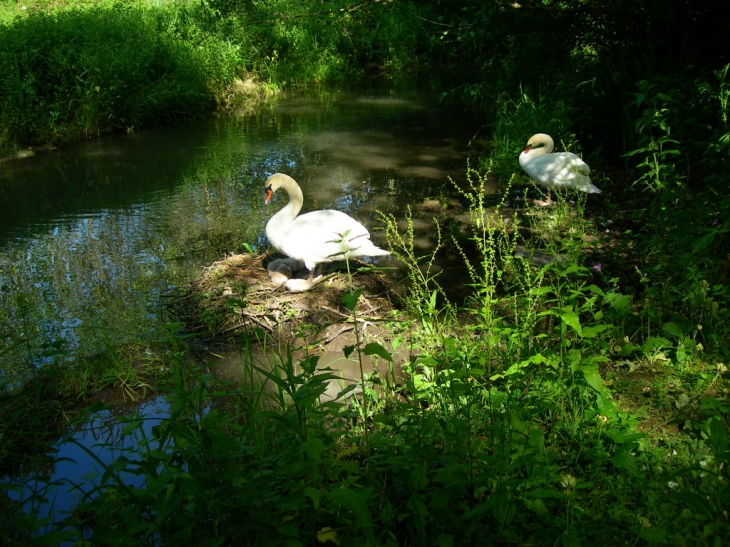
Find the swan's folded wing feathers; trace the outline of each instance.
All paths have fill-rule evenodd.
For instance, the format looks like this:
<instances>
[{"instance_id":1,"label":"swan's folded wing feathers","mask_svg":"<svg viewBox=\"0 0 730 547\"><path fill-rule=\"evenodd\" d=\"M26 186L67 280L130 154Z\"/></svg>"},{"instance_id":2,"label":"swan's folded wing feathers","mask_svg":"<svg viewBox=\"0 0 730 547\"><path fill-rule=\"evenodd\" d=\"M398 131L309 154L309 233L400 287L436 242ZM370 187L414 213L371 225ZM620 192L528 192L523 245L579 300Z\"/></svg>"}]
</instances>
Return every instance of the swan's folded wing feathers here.
<instances>
[{"instance_id":1,"label":"swan's folded wing feathers","mask_svg":"<svg viewBox=\"0 0 730 547\"><path fill-rule=\"evenodd\" d=\"M554 143L551 137L545 134L535 134L528 141L527 148L519 155L519 164L533 180L549 188L570 187L589 193L598 193L602 191L592 184L589 176L591 171L589 166L579 157L575 154L570 152L562 152L552 153Z\"/></svg>"},{"instance_id":2,"label":"swan's folded wing feathers","mask_svg":"<svg viewBox=\"0 0 730 547\"><path fill-rule=\"evenodd\" d=\"M390 253L372 244L367 228L353 218L340 211L334 210L317 210L298 216L303 203L303 195L297 182L287 175L278 173L271 176L265 183L267 196L278 188L284 188L289 195L289 203L272 217L266 225L266 234L271 244L281 252L290 257L304 262L311 275L318 264L350 257L371 256L382 256ZM299 290L297 282L292 284Z\"/></svg>"}]
</instances>

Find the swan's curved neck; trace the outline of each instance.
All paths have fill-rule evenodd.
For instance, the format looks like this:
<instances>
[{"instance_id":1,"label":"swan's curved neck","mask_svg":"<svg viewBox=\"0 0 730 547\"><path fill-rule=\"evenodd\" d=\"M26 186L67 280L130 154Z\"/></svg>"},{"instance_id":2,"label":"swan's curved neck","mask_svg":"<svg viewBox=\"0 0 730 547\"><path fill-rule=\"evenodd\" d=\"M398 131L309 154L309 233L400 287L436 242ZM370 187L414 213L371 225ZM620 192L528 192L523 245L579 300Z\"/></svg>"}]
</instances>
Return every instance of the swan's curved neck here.
<instances>
[{"instance_id":1,"label":"swan's curved neck","mask_svg":"<svg viewBox=\"0 0 730 547\"><path fill-rule=\"evenodd\" d=\"M278 223L283 222L290 222L298 215L303 205L303 194L300 187L296 183L292 184L286 179L280 186L286 191L289 197L289 201L285 207L275 214L271 219Z\"/></svg>"}]
</instances>

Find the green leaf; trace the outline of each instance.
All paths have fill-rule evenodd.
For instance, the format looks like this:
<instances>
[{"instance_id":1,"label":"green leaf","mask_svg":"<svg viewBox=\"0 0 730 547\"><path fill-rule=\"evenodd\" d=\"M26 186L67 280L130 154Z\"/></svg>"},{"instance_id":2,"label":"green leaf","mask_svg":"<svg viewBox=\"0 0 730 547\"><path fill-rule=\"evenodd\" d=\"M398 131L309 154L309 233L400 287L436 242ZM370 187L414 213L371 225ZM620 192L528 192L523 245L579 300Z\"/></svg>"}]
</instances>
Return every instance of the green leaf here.
<instances>
[{"instance_id":1,"label":"green leaf","mask_svg":"<svg viewBox=\"0 0 730 547\"><path fill-rule=\"evenodd\" d=\"M625 295L617 293L611 293L607 296L607 300L610 304L610 307L616 310L629 312L631 308L632 298L630 295Z\"/></svg>"},{"instance_id":2,"label":"green leaf","mask_svg":"<svg viewBox=\"0 0 730 547\"><path fill-rule=\"evenodd\" d=\"M617 468L626 470L633 474L635 474L638 470L635 459L630 451L636 449L639 445L632 443L623 446L617 450L613 457L609 459Z\"/></svg>"},{"instance_id":3,"label":"green leaf","mask_svg":"<svg viewBox=\"0 0 730 547\"><path fill-rule=\"evenodd\" d=\"M597 286L594 284L592 284L585 287L585 289L593 292L603 297L605 297L605 293Z\"/></svg>"},{"instance_id":4,"label":"green leaf","mask_svg":"<svg viewBox=\"0 0 730 547\"><path fill-rule=\"evenodd\" d=\"M319 461L322 453L328 448L321 439L313 435L312 435L306 441L301 443L300 446L302 453L306 454L309 460Z\"/></svg>"},{"instance_id":5,"label":"green leaf","mask_svg":"<svg viewBox=\"0 0 730 547\"><path fill-rule=\"evenodd\" d=\"M353 513L358 525L366 529L370 529L370 534L372 534L372 523L365 498L358 492L343 488L337 488L329 493L328 496L332 501L341 505Z\"/></svg>"},{"instance_id":6,"label":"green leaf","mask_svg":"<svg viewBox=\"0 0 730 547\"><path fill-rule=\"evenodd\" d=\"M544 502L540 499L531 500L525 498L524 503L529 509L533 511L537 514L541 516L548 516L549 512Z\"/></svg>"},{"instance_id":7,"label":"green leaf","mask_svg":"<svg viewBox=\"0 0 730 547\"><path fill-rule=\"evenodd\" d=\"M666 544L666 533L663 528L653 527L643 527L639 533L639 537L649 543L655 543Z\"/></svg>"},{"instance_id":8,"label":"green leaf","mask_svg":"<svg viewBox=\"0 0 730 547\"><path fill-rule=\"evenodd\" d=\"M517 363L512 364L507 370L502 373L495 374L490 377L490 380L494 380L512 375L527 367L531 364L539 364L547 362L545 358L542 354L537 354L532 356L528 359Z\"/></svg>"},{"instance_id":9,"label":"green leaf","mask_svg":"<svg viewBox=\"0 0 730 547\"><path fill-rule=\"evenodd\" d=\"M343 348L343 353L345 357L345 358L349 358L349 357L353 352L355 350L355 346L353 345L348 345Z\"/></svg>"},{"instance_id":10,"label":"green leaf","mask_svg":"<svg viewBox=\"0 0 730 547\"><path fill-rule=\"evenodd\" d=\"M610 400L607 392L601 393L599 392L596 397L597 405L599 410L601 414L605 416L609 416L614 415L616 410L615 406L611 400Z\"/></svg>"},{"instance_id":11,"label":"green leaf","mask_svg":"<svg viewBox=\"0 0 730 547\"><path fill-rule=\"evenodd\" d=\"M317 532L317 539L319 543L324 544L328 542L332 542L333 544L340 545L341 543L337 538L337 532L329 527L325 527Z\"/></svg>"},{"instance_id":12,"label":"green leaf","mask_svg":"<svg viewBox=\"0 0 730 547\"><path fill-rule=\"evenodd\" d=\"M662 330L667 333L674 336L679 337L683 336L683 332L677 324L673 322L669 322L662 325Z\"/></svg>"},{"instance_id":13,"label":"green leaf","mask_svg":"<svg viewBox=\"0 0 730 547\"><path fill-rule=\"evenodd\" d=\"M390 362L394 361L393 360L392 355L379 344L377 343L369 343L365 346L364 351L365 355L377 355Z\"/></svg>"},{"instance_id":14,"label":"green leaf","mask_svg":"<svg viewBox=\"0 0 730 547\"><path fill-rule=\"evenodd\" d=\"M672 343L667 339L663 337L657 336L649 337L641 347L642 352L647 353L653 350L665 348L672 347Z\"/></svg>"},{"instance_id":15,"label":"green leaf","mask_svg":"<svg viewBox=\"0 0 730 547\"><path fill-rule=\"evenodd\" d=\"M350 311L354 311L355 307L360 296L362 292L362 289L356 289L358 290L345 292L341 299L342 304Z\"/></svg>"},{"instance_id":16,"label":"green leaf","mask_svg":"<svg viewBox=\"0 0 730 547\"><path fill-rule=\"evenodd\" d=\"M670 495L670 499L677 500L690 506L697 512L704 515L709 518L713 518L714 516L715 510L712 504L705 497L689 492L677 492Z\"/></svg>"},{"instance_id":17,"label":"green leaf","mask_svg":"<svg viewBox=\"0 0 730 547\"><path fill-rule=\"evenodd\" d=\"M725 453L727 450L727 434L724 426L719 417L713 417L710 421L709 425L710 427L710 445L716 457L721 458L726 458Z\"/></svg>"},{"instance_id":18,"label":"green leaf","mask_svg":"<svg viewBox=\"0 0 730 547\"><path fill-rule=\"evenodd\" d=\"M580 365L577 370L581 372L586 382L591 387L598 393L605 393L606 389L602 382L602 380L597 365Z\"/></svg>"},{"instance_id":19,"label":"green leaf","mask_svg":"<svg viewBox=\"0 0 730 547\"><path fill-rule=\"evenodd\" d=\"M620 354L621 356L625 356L635 351L640 349L640 347L634 344L629 342L621 349Z\"/></svg>"},{"instance_id":20,"label":"green leaf","mask_svg":"<svg viewBox=\"0 0 730 547\"><path fill-rule=\"evenodd\" d=\"M140 428L142 421L141 419L133 419L126 423L123 429L124 435L129 435L136 429Z\"/></svg>"},{"instance_id":21,"label":"green leaf","mask_svg":"<svg viewBox=\"0 0 730 547\"><path fill-rule=\"evenodd\" d=\"M582 334L584 338L595 338L599 334L609 328L611 326L603 324L605 325L595 325L584 328Z\"/></svg>"},{"instance_id":22,"label":"green leaf","mask_svg":"<svg viewBox=\"0 0 730 547\"><path fill-rule=\"evenodd\" d=\"M712 244L716 234L720 232L714 230L696 239L692 244L692 253L696 254L710 247Z\"/></svg>"},{"instance_id":23,"label":"green leaf","mask_svg":"<svg viewBox=\"0 0 730 547\"><path fill-rule=\"evenodd\" d=\"M319 509L321 502L324 497L324 493L320 490L310 487L305 487L303 491L304 495L311 499L315 509Z\"/></svg>"},{"instance_id":24,"label":"green leaf","mask_svg":"<svg viewBox=\"0 0 730 547\"><path fill-rule=\"evenodd\" d=\"M612 429L613 430L608 430L604 433L612 440L618 444L624 445L625 444L632 443L645 437L644 433L640 433L620 431Z\"/></svg>"},{"instance_id":25,"label":"green leaf","mask_svg":"<svg viewBox=\"0 0 730 547\"><path fill-rule=\"evenodd\" d=\"M676 358L679 363L684 363L694 355L694 351L697 346L696 342L687 336L686 338L679 343L676 350Z\"/></svg>"},{"instance_id":26,"label":"green leaf","mask_svg":"<svg viewBox=\"0 0 730 547\"><path fill-rule=\"evenodd\" d=\"M675 406L679 411L689 403L690 399L688 395L684 393L681 393L675 403Z\"/></svg>"},{"instance_id":27,"label":"green leaf","mask_svg":"<svg viewBox=\"0 0 730 547\"><path fill-rule=\"evenodd\" d=\"M565 323L576 331L580 335L582 335L582 330L579 318L577 314L573 311L569 311L558 315Z\"/></svg>"},{"instance_id":28,"label":"green leaf","mask_svg":"<svg viewBox=\"0 0 730 547\"><path fill-rule=\"evenodd\" d=\"M399 423L391 417L387 415L383 414L377 414L372 417L374 423L381 423L388 426L395 428ZM352 386L355 387L357 386Z\"/></svg>"},{"instance_id":29,"label":"green leaf","mask_svg":"<svg viewBox=\"0 0 730 547\"><path fill-rule=\"evenodd\" d=\"M495 503L495 497L489 497L482 502L477 505L461 517L467 521L473 518L478 517L486 513L493 511Z\"/></svg>"},{"instance_id":30,"label":"green leaf","mask_svg":"<svg viewBox=\"0 0 730 547\"><path fill-rule=\"evenodd\" d=\"M566 277L571 274L575 273L579 273L587 271L587 268L577 265L574 264L567 267L561 272L560 272L562 276Z\"/></svg>"},{"instance_id":31,"label":"green leaf","mask_svg":"<svg viewBox=\"0 0 730 547\"><path fill-rule=\"evenodd\" d=\"M437 309L436 304L437 306L437 291L434 290L431 295L429 305L431 310L435 310Z\"/></svg>"}]
</instances>

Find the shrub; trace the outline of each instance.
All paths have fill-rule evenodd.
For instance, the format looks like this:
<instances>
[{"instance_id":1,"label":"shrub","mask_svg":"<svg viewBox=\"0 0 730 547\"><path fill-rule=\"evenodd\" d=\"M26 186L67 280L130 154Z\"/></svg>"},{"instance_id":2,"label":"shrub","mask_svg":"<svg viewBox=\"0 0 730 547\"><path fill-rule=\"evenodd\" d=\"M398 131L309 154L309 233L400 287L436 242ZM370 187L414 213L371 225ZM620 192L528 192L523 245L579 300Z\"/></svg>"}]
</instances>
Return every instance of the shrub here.
<instances>
[{"instance_id":1,"label":"shrub","mask_svg":"<svg viewBox=\"0 0 730 547\"><path fill-rule=\"evenodd\" d=\"M53 13L38 13L4 24L0 36L0 94L6 98L0 108L0 124L3 128L0 143L44 143L81 136L91 136L120 129L129 131L147 123L209 111L215 106L215 97L234 81L240 61L236 47L216 37L207 39L195 19L195 12L184 8L161 10L117 4L109 8L76 9Z\"/></svg>"}]
</instances>

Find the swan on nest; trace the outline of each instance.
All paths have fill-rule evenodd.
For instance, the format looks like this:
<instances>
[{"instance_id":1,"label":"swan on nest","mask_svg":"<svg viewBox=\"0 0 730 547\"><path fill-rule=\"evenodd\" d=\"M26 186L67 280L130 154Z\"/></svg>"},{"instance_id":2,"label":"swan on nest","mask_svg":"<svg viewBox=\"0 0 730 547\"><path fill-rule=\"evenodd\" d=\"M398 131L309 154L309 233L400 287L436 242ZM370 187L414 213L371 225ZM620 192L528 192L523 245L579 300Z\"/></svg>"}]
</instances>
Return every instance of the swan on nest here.
<instances>
[{"instance_id":1,"label":"swan on nest","mask_svg":"<svg viewBox=\"0 0 730 547\"><path fill-rule=\"evenodd\" d=\"M289 203L269 219L266 228L266 235L273 247L291 258L302 261L310 273L308 280L291 279L286 282L287 288L292 291L306 291L317 282L321 276L313 279L314 271L317 265L349 258L383 256L391 254L371 243L369 231L362 224L343 212L334 210L316 210L298 216L303 204L303 194L301 188L293 178L285 174L277 173L268 178L265 183L265 203L268 204L275 191L282 187L289 195Z\"/></svg>"}]
</instances>

